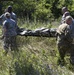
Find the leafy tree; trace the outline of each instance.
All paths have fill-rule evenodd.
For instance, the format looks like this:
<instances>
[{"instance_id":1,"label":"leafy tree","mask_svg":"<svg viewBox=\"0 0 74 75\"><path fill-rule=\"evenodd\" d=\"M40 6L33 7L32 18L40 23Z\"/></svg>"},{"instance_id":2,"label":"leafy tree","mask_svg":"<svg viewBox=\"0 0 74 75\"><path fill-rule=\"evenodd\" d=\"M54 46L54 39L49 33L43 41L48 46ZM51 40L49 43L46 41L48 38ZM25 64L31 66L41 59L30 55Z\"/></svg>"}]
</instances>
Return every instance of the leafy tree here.
<instances>
[{"instance_id":1,"label":"leafy tree","mask_svg":"<svg viewBox=\"0 0 74 75\"><path fill-rule=\"evenodd\" d=\"M0 1L0 10L2 6L2 9L0 13L1 15L3 11L4 13L4 9L6 9L8 5L12 5L13 6L13 10L17 15L19 17L23 17L27 19L27 18L31 20L35 20L33 19L40 20L45 20L46 21L50 19L48 18L59 18L61 14L61 8L64 6L68 7L68 8L71 13L71 15L74 15L73 11L74 13L74 4L73 6L74 1L72 0L13 0L9 1Z\"/></svg>"}]
</instances>

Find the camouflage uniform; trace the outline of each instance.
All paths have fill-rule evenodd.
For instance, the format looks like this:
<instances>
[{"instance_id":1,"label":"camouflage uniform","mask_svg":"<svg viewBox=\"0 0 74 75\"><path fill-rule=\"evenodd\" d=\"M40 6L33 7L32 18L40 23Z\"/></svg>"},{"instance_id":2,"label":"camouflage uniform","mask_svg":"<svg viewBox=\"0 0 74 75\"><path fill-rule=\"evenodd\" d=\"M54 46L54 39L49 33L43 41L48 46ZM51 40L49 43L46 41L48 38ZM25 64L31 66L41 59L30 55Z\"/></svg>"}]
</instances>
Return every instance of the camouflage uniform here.
<instances>
[{"instance_id":1,"label":"camouflage uniform","mask_svg":"<svg viewBox=\"0 0 74 75\"><path fill-rule=\"evenodd\" d=\"M17 22L17 17L15 13L11 12L10 14L12 19L15 20L16 24Z\"/></svg>"},{"instance_id":2,"label":"camouflage uniform","mask_svg":"<svg viewBox=\"0 0 74 75\"><path fill-rule=\"evenodd\" d=\"M16 24L17 22L17 17L15 13L12 12L10 13L11 19L15 20ZM2 24L6 19L5 14L2 14L0 17L0 25L2 25ZM7 12L6 11L6 13L7 13Z\"/></svg>"},{"instance_id":3,"label":"camouflage uniform","mask_svg":"<svg viewBox=\"0 0 74 75\"><path fill-rule=\"evenodd\" d=\"M13 50L17 49L16 38L17 33L16 32L16 26L17 28L16 23L14 20L10 19L6 19L3 23L3 29L4 33L3 31L4 41L4 48L8 53L9 46L11 50ZM5 30L6 30L6 31L5 32Z\"/></svg>"},{"instance_id":4,"label":"camouflage uniform","mask_svg":"<svg viewBox=\"0 0 74 75\"><path fill-rule=\"evenodd\" d=\"M4 49L8 52L10 46L11 51L16 50L17 50L17 45L16 40L16 36L8 36L4 37Z\"/></svg>"},{"instance_id":5,"label":"camouflage uniform","mask_svg":"<svg viewBox=\"0 0 74 75\"><path fill-rule=\"evenodd\" d=\"M73 65L74 65L74 20L73 18L72 23L70 26L70 31L71 33L70 34L72 39L73 39L71 47L71 53L70 60Z\"/></svg>"},{"instance_id":6,"label":"camouflage uniform","mask_svg":"<svg viewBox=\"0 0 74 75\"><path fill-rule=\"evenodd\" d=\"M70 52L70 54L73 47L72 43L73 39L72 40L70 33L71 35L70 26L68 24L64 23L65 24L60 25L58 29L57 30L57 35L58 33L57 39L57 43L60 57L60 59L58 60L63 61L64 61L64 59L66 52Z\"/></svg>"},{"instance_id":7,"label":"camouflage uniform","mask_svg":"<svg viewBox=\"0 0 74 75\"><path fill-rule=\"evenodd\" d=\"M0 17L0 25L2 25L2 24L6 19L5 15L3 13Z\"/></svg>"},{"instance_id":8,"label":"camouflage uniform","mask_svg":"<svg viewBox=\"0 0 74 75\"><path fill-rule=\"evenodd\" d=\"M61 24L65 23L65 19L67 15L68 17L70 14L67 10L63 15L61 20Z\"/></svg>"}]
</instances>

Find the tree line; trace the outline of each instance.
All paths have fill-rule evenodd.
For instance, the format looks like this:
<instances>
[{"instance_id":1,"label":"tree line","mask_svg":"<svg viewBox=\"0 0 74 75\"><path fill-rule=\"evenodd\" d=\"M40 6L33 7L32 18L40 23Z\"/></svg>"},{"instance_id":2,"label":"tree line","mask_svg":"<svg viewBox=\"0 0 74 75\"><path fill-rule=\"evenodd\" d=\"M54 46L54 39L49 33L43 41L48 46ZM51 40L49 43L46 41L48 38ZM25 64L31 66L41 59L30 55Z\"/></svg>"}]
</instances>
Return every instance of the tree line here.
<instances>
[{"instance_id":1,"label":"tree line","mask_svg":"<svg viewBox=\"0 0 74 75\"><path fill-rule=\"evenodd\" d=\"M12 5L13 9L13 10L17 15L18 17L27 18L31 20L35 20L33 19L40 20L47 21L52 18L57 19L61 16L61 8L64 6L68 7L69 10L72 16L74 17L74 7L73 9L74 5L73 6L74 1L72 0L12 0L6 1L2 0L4 1L0 1L0 14L2 14L7 6L10 5Z\"/></svg>"}]
</instances>

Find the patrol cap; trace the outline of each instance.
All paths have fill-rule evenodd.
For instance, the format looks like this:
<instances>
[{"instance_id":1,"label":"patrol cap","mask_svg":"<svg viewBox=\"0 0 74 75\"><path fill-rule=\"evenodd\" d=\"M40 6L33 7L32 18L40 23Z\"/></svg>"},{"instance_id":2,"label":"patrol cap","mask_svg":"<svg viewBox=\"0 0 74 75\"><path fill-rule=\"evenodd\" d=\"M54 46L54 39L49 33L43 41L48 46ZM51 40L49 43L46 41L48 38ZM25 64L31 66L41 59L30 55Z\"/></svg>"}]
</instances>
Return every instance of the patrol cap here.
<instances>
[{"instance_id":1,"label":"patrol cap","mask_svg":"<svg viewBox=\"0 0 74 75\"><path fill-rule=\"evenodd\" d=\"M6 12L5 15L5 17L10 17L10 13L8 12Z\"/></svg>"},{"instance_id":2,"label":"patrol cap","mask_svg":"<svg viewBox=\"0 0 74 75\"><path fill-rule=\"evenodd\" d=\"M12 6L10 5L9 4L8 9L12 9Z\"/></svg>"},{"instance_id":3,"label":"patrol cap","mask_svg":"<svg viewBox=\"0 0 74 75\"><path fill-rule=\"evenodd\" d=\"M10 4L7 8L7 10L10 14L12 11L12 6Z\"/></svg>"},{"instance_id":4,"label":"patrol cap","mask_svg":"<svg viewBox=\"0 0 74 75\"><path fill-rule=\"evenodd\" d=\"M62 13L66 13L64 12L68 11L67 7L63 7L62 9Z\"/></svg>"},{"instance_id":5,"label":"patrol cap","mask_svg":"<svg viewBox=\"0 0 74 75\"><path fill-rule=\"evenodd\" d=\"M63 7L62 10L63 11L64 10L68 10L67 7Z\"/></svg>"},{"instance_id":6,"label":"patrol cap","mask_svg":"<svg viewBox=\"0 0 74 75\"><path fill-rule=\"evenodd\" d=\"M65 17L68 16L70 16L70 13L69 12L65 12Z\"/></svg>"}]
</instances>

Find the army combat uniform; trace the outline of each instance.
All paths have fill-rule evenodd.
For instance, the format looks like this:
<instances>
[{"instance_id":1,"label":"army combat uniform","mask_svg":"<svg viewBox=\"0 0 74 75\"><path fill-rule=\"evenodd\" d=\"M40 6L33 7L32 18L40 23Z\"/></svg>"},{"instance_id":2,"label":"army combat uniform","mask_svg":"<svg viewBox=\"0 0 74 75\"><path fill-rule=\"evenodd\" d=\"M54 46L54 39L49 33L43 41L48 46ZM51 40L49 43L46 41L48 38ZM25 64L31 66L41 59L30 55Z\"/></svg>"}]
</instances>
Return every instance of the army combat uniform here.
<instances>
[{"instance_id":1,"label":"army combat uniform","mask_svg":"<svg viewBox=\"0 0 74 75\"><path fill-rule=\"evenodd\" d=\"M61 20L61 24L65 23L65 19L67 15L68 17L70 14L67 10L63 15Z\"/></svg>"},{"instance_id":2,"label":"army combat uniform","mask_svg":"<svg viewBox=\"0 0 74 75\"><path fill-rule=\"evenodd\" d=\"M70 60L73 65L74 65L74 20L73 18L72 23L70 26L70 32L72 33L70 33L72 40L71 53Z\"/></svg>"},{"instance_id":3,"label":"army combat uniform","mask_svg":"<svg viewBox=\"0 0 74 75\"><path fill-rule=\"evenodd\" d=\"M4 48L7 53L10 47L11 50L17 49L16 38L17 32L16 34L16 29L17 25L16 27L16 22L10 18L11 19L6 19L3 23L3 30L4 42Z\"/></svg>"},{"instance_id":4,"label":"army combat uniform","mask_svg":"<svg viewBox=\"0 0 74 75\"><path fill-rule=\"evenodd\" d=\"M69 52L71 56L73 54L74 56L73 52L74 48L74 44L71 42L73 42L73 38L71 38L71 34L70 27L68 24L64 23L65 24L60 25L57 30L57 44L59 52L60 58L59 60L62 61L64 61L64 59L66 52Z\"/></svg>"},{"instance_id":5,"label":"army combat uniform","mask_svg":"<svg viewBox=\"0 0 74 75\"><path fill-rule=\"evenodd\" d=\"M0 25L2 25L2 24L6 19L5 14L2 14L0 17Z\"/></svg>"},{"instance_id":6,"label":"army combat uniform","mask_svg":"<svg viewBox=\"0 0 74 75\"><path fill-rule=\"evenodd\" d=\"M6 20L5 13L1 15L0 18L0 25L2 25L2 23ZM15 13L11 12L10 15L11 15L11 19L15 20L16 24L17 22L17 17ZM6 11L6 13L7 13L7 12Z\"/></svg>"}]
</instances>

